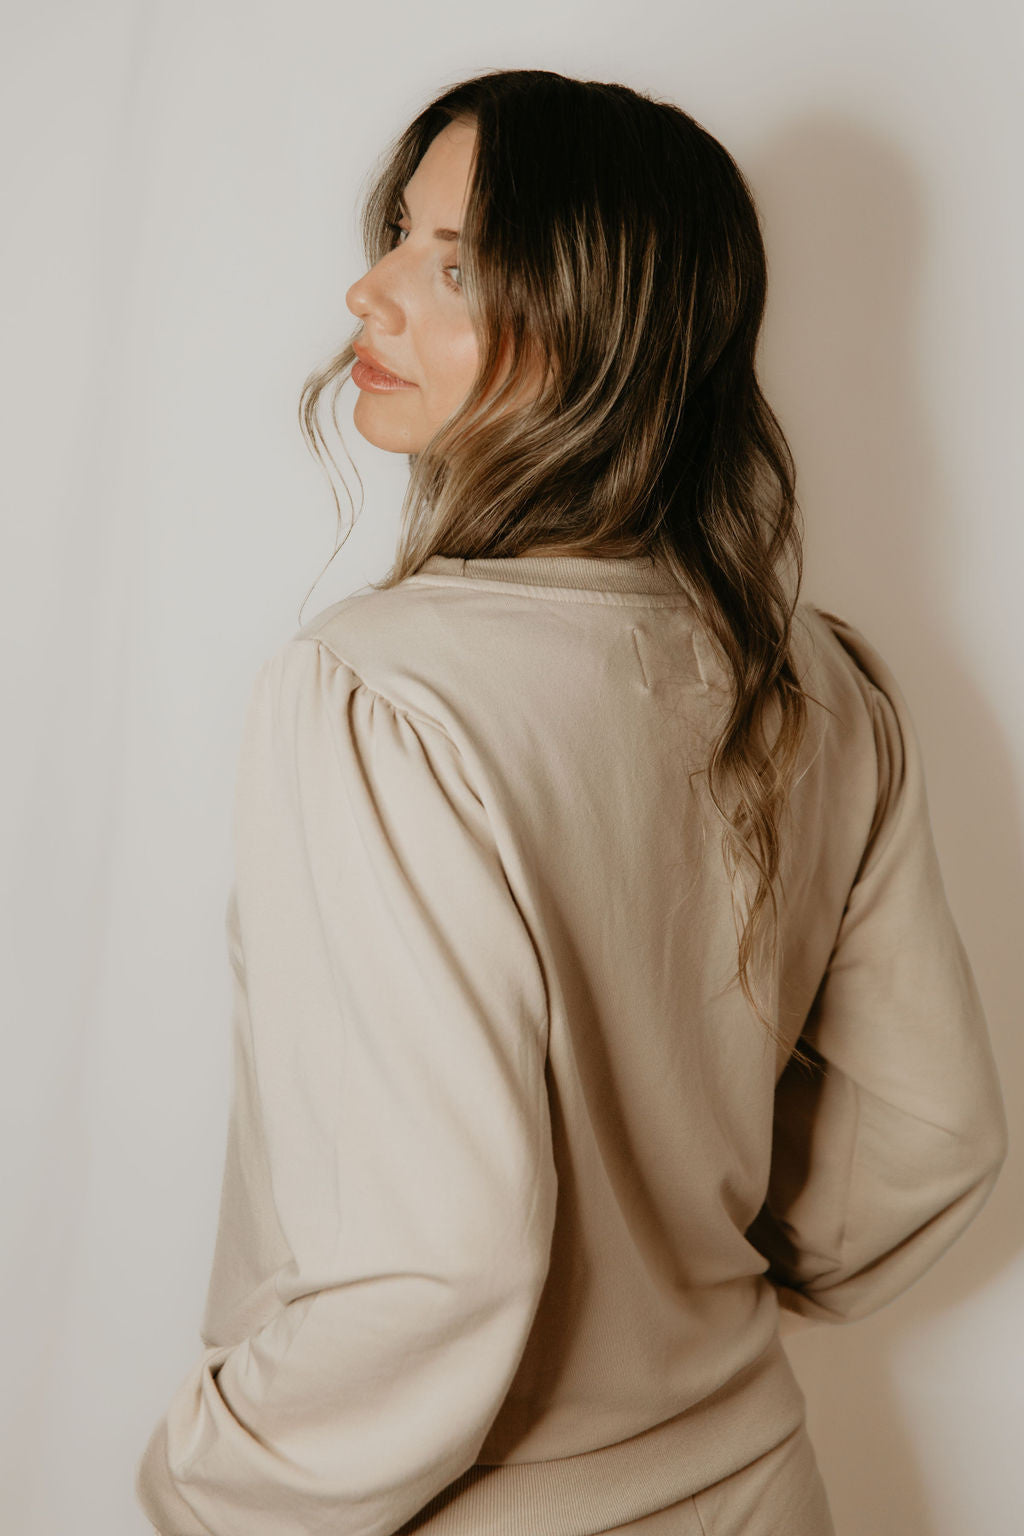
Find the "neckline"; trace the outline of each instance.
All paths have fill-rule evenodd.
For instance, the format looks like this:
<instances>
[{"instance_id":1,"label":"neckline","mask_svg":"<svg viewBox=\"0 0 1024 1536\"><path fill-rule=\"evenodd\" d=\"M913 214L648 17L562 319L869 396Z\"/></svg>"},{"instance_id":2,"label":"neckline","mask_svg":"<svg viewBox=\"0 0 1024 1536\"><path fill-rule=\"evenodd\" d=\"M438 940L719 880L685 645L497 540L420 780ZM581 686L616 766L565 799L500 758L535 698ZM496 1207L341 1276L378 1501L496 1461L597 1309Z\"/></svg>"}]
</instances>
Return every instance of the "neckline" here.
<instances>
[{"instance_id":1,"label":"neckline","mask_svg":"<svg viewBox=\"0 0 1024 1536\"><path fill-rule=\"evenodd\" d=\"M569 588L600 591L647 594L670 594L685 601L686 596L672 572L652 556L578 556L454 557L436 554L424 560L415 574L506 582L522 587Z\"/></svg>"}]
</instances>

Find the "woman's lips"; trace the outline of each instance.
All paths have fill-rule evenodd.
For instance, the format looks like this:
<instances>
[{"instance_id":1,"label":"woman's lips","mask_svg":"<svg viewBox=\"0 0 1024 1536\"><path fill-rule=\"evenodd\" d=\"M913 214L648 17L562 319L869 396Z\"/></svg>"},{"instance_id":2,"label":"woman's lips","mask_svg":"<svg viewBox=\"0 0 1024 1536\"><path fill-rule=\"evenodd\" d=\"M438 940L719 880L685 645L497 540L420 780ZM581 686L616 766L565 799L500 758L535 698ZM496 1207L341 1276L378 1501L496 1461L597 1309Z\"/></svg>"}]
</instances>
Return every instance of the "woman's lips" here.
<instances>
[{"instance_id":1,"label":"woman's lips","mask_svg":"<svg viewBox=\"0 0 1024 1536\"><path fill-rule=\"evenodd\" d=\"M358 388L381 392L417 387L386 369L366 349L353 344L358 359L351 370L351 378Z\"/></svg>"},{"instance_id":2,"label":"woman's lips","mask_svg":"<svg viewBox=\"0 0 1024 1536\"><path fill-rule=\"evenodd\" d=\"M375 392L389 392L417 387L416 386L393 375L378 371L359 359L352 367L351 378L358 388Z\"/></svg>"}]
</instances>

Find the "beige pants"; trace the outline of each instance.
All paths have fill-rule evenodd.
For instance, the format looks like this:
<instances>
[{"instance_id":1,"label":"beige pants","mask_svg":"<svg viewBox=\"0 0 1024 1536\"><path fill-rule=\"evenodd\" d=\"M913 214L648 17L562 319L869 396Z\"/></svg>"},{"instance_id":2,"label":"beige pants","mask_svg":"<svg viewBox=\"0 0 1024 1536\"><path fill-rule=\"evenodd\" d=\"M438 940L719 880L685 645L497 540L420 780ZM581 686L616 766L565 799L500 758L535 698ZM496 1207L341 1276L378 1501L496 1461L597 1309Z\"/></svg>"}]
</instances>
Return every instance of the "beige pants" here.
<instances>
[{"instance_id":1,"label":"beige pants","mask_svg":"<svg viewBox=\"0 0 1024 1536\"><path fill-rule=\"evenodd\" d=\"M695 1494L647 1516L617 1526L599 1536L836 1536L827 1496L805 1423L777 1446L734 1473Z\"/></svg>"}]
</instances>

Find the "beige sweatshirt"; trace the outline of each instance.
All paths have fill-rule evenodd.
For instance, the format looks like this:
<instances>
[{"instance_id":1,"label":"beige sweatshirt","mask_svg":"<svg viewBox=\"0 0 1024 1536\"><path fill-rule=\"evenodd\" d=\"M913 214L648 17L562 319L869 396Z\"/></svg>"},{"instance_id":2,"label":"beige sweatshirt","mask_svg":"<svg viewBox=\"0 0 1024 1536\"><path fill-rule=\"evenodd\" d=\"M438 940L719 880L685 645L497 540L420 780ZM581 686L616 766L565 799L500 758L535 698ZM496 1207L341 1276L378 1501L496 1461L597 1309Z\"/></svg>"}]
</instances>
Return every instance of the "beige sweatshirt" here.
<instances>
[{"instance_id":1,"label":"beige sweatshirt","mask_svg":"<svg viewBox=\"0 0 1024 1536\"><path fill-rule=\"evenodd\" d=\"M871 645L846 623L801 604L794 638L798 668L815 699L784 839L781 959L773 985L787 1049L777 1051L731 981L737 955L729 886L699 767L727 697L726 680L672 576L646 558L542 557L465 560L436 556L394 590L362 590L319 613L262 665L251 694L238 768L228 940L234 976L234 1082L217 1239L197 1358L150 1438L137 1471L136 1495L161 1536L585 1536L665 1506L746 1465L801 1424L806 1403L779 1339L779 1308L825 1323L861 1319L903 1292L946 1251L986 1203L1007 1151L1005 1110L976 985L947 903L930 829L919 746L894 676ZM786 1063L800 1033L814 1070Z\"/></svg>"}]
</instances>

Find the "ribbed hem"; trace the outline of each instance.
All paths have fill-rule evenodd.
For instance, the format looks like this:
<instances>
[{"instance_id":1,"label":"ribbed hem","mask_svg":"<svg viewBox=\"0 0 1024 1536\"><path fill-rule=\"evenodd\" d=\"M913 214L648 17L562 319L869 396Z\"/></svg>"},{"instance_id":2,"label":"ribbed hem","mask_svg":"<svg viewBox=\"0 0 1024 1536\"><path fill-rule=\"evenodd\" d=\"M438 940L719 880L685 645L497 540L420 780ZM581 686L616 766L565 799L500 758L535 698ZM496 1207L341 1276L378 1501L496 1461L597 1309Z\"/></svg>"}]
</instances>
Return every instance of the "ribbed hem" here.
<instances>
[{"instance_id":1,"label":"ribbed hem","mask_svg":"<svg viewBox=\"0 0 1024 1536\"><path fill-rule=\"evenodd\" d=\"M491 581L504 581L520 586L537 586L647 594L669 594L684 595L673 573L662 563L650 556L628 557L560 556L490 557L466 558L435 555L425 559L411 580L422 574Z\"/></svg>"},{"instance_id":2,"label":"ribbed hem","mask_svg":"<svg viewBox=\"0 0 1024 1536\"><path fill-rule=\"evenodd\" d=\"M629 1439L588 1452L545 1461L472 1466L399 1529L395 1536L534 1536L589 1536L658 1511L715 1483L775 1447L806 1420L806 1401L777 1332L765 1352L714 1394L673 1418Z\"/></svg>"}]
</instances>

